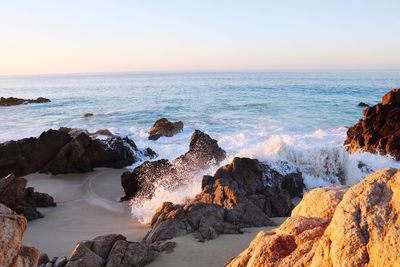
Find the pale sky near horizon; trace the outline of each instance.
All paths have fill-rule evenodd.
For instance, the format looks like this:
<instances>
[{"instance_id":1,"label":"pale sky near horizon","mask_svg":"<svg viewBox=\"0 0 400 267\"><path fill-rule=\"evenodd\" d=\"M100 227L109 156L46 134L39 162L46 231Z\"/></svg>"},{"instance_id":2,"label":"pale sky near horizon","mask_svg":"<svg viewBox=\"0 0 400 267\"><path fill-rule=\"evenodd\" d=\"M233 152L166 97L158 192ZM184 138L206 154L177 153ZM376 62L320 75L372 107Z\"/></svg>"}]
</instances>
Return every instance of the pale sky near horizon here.
<instances>
[{"instance_id":1,"label":"pale sky near horizon","mask_svg":"<svg viewBox=\"0 0 400 267\"><path fill-rule=\"evenodd\" d=\"M278 70L380 69L400 69L400 0L337 0L333 1L313 0L250 1L228 0L203 0L199 1L181 0L146 0L138 1L68 0L58 1L0 0L0 75L27 74L147 71L253 71Z\"/></svg>"}]
</instances>

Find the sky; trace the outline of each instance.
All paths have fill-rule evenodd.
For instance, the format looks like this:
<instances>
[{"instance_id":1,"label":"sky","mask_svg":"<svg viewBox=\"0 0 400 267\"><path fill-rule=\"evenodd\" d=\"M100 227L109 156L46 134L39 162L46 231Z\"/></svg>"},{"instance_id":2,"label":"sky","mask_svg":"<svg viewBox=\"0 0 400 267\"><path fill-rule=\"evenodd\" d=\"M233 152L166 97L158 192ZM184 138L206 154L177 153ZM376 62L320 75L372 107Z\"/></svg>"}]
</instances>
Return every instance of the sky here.
<instances>
[{"instance_id":1,"label":"sky","mask_svg":"<svg viewBox=\"0 0 400 267\"><path fill-rule=\"evenodd\" d=\"M140 1L66 0L0 0L0 75L68 73L159 71L229 71L314 70L400 70L400 0L394 0L250 0L144 0Z\"/></svg>"}]
</instances>

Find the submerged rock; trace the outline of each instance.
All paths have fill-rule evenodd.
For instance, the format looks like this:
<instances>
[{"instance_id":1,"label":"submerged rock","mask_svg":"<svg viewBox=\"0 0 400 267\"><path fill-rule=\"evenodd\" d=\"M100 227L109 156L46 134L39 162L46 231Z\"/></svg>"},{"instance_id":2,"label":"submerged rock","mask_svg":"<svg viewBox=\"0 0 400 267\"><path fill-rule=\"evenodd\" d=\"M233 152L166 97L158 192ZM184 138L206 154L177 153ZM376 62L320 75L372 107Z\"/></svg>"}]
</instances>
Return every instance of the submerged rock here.
<instances>
[{"instance_id":1,"label":"submerged rock","mask_svg":"<svg viewBox=\"0 0 400 267\"><path fill-rule=\"evenodd\" d=\"M121 168L134 163L143 157L153 157L156 153L149 149L143 150L139 150L136 145L131 139L114 136L108 131L102 130L92 134L89 133L85 130L65 128L61 128L58 130L49 130L43 133L37 138L32 137L23 139L16 141L11 141L0 144L0 176L5 176L12 172L17 176L21 176L38 171L55 174L90 171L97 167L102 167ZM98 135L110 135L110 137L103 139L97 139Z\"/></svg>"},{"instance_id":2,"label":"submerged rock","mask_svg":"<svg viewBox=\"0 0 400 267\"><path fill-rule=\"evenodd\" d=\"M28 267L37 266L38 261L40 253L37 249L33 247L29 247L22 245L22 237L27 225L27 221L24 216L18 215L14 212L2 204L0 204L0 266L9 266Z\"/></svg>"},{"instance_id":3,"label":"submerged rock","mask_svg":"<svg viewBox=\"0 0 400 267\"><path fill-rule=\"evenodd\" d=\"M344 193L345 187L333 187L322 189L315 189L308 193L292 213L292 217L288 219L277 229L272 232L260 232L247 249L233 259L227 266L377 266L400 266L400 255L398 251L400 236L399 220L400 202L400 171L392 169L386 169L371 174L361 182L353 186Z\"/></svg>"},{"instance_id":4,"label":"submerged rock","mask_svg":"<svg viewBox=\"0 0 400 267\"><path fill-rule=\"evenodd\" d=\"M36 207L51 207L56 206L56 204L51 196L45 193L35 192L33 188L31 187L26 188L27 180L23 178L16 177L12 173L6 177L0 179L0 202L7 206L16 212L25 216L29 220L31 220L43 217L41 213L37 211Z\"/></svg>"},{"instance_id":5,"label":"submerged rock","mask_svg":"<svg viewBox=\"0 0 400 267\"><path fill-rule=\"evenodd\" d=\"M170 252L177 245L173 242L169 242L149 244L142 242L131 242L126 240L126 237L118 234L107 234L109 235L98 236L92 240L82 241L77 244L69 258L65 257L59 257L53 262L50 261L42 265L47 267L74 267L78 266L103 267L141 267L151 262L163 251Z\"/></svg>"},{"instance_id":6,"label":"submerged rock","mask_svg":"<svg viewBox=\"0 0 400 267\"><path fill-rule=\"evenodd\" d=\"M163 136L167 137L171 137L182 131L184 125L182 121L174 122L172 122L165 118L160 118L162 119L157 120L151 128L150 127L149 134L149 140L156 140Z\"/></svg>"},{"instance_id":7,"label":"submerged rock","mask_svg":"<svg viewBox=\"0 0 400 267\"><path fill-rule=\"evenodd\" d=\"M363 112L364 118L359 121L347 131L347 137L345 144L349 152L355 152L364 151L372 153L378 153L384 155L391 155L400 161L400 88L392 89L392 90L382 97L382 103L381 103L365 109Z\"/></svg>"},{"instance_id":8,"label":"submerged rock","mask_svg":"<svg viewBox=\"0 0 400 267\"><path fill-rule=\"evenodd\" d=\"M215 239L219 234L228 234L241 233L241 227L256 227L274 225L268 217L277 216L288 216L292 208L292 204L289 193L285 190L277 188L266 188L263 183L263 173L262 168L257 160L245 158L235 158L232 163L222 167L212 176L204 176L202 183L202 192L191 201L182 205L175 205L169 202L164 203L155 214L151 223L152 229L145 237L145 242L152 242L169 239L190 233L194 233L199 240Z\"/></svg>"},{"instance_id":9,"label":"submerged rock","mask_svg":"<svg viewBox=\"0 0 400 267\"><path fill-rule=\"evenodd\" d=\"M40 97L36 99L22 99L13 97L9 97L7 98L1 97L0 100L0 106L10 106L26 104L35 103L46 103L51 102L50 100L46 98Z\"/></svg>"},{"instance_id":10,"label":"submerged rock","mask_svg":"<svg viewBox=\"0 0 400 267\"><path fill-rule=\"evenodd\" d=\"M83 116L85 118L93 117L95 115L92 113L84 113Z\"/></svg>"},{"instance_id":11,"label":"submerged rock","mask_svg":"<svg viewBox=\"0 0 400 267\"><path fill-rule=\"evenodd\" d=\"M140 194L142 196L149 198L153 195L155 188L154 184L158 183L170 189L174 188L183 184L191 173L199 170L208 168L212 165L220 163L226 156L226 152L218 146L217 141L213 139L208 135L198 130L197 130L192 134L189 147L189 151L171 162L165 159L151 162L147 161L132 171L123 173L121 177L121 184L125 191L125 195L121 200L127 200Z\"/></svg>"}]
</instances>

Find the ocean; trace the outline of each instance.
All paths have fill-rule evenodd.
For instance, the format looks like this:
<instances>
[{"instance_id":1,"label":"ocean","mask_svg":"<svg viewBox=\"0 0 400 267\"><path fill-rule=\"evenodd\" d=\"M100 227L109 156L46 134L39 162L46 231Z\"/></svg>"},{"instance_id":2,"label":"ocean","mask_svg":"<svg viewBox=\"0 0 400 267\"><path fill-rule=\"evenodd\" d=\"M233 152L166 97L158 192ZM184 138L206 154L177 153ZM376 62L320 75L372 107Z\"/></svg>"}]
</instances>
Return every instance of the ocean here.
<instances>
[{"instance_id":1,"label":"ocean","mask_svg":"<svg viewBox=\"0 0 400 267\"><path fill-rule=\"evenodd\" d=\"M400 86L400 72L369 71L365 72L350 71L346 72L274 72L240 73L140 73L12 76L0 76L0 96L7 97L35 98L39 96L49 98L53 102L0 108L0 142L38 135L49 128L68 127L84 128L91 131L108 128L114 133L132 138L139 147L150 147L158 153L160 158L172 159L187 151L191 133L197 128L211 135L228 154L228 159L221 164L227 164L235 155L257 158L268 163L284 174L299 169L303 174L307 189L339 183L339 177L343 177L346 184L351 185L363 179L370 171L388 167L400 167L400 164L387 157L363 153L349 155L343 147L347 128L361 118L363 109L357 106L359 102L374 104L380 102L382 96L392 88ZM172 193L158 187L154 199L133 207L133 214L143 221L148 221L152 209L164 201L180 202L193 196L200 191L201 174L213 174L214 168L193 177L193 182ZM183 132L171 138L162 138L157 141L148 141L146 132L156 120L163 117L173 120L182 120L185 125ZM83 113L93 113L94 117L84 118ZM365 166L359 169L361 161Z\"/></svg>"}]
</instances>

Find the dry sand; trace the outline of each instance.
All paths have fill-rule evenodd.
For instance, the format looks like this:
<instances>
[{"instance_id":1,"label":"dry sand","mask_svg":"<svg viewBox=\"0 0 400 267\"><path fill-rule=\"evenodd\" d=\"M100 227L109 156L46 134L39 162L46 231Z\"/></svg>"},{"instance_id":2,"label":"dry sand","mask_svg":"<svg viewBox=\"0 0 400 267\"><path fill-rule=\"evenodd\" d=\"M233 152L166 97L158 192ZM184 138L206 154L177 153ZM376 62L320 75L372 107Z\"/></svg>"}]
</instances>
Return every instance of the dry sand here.
<instances>
[{"instance_id":1,"label":"dry sand","mask_svg":"<svg viewBox=\"0 0 400 267\"><path fill-rule=\"evenodd\" d=\"M53 208L45 208L39 209L46 217L29 222L24 237L24 244L32 245L45 252L51 257L69 255L77 242L83 240L91 239L97 236L112 233L118 233L127 236L128 240L135 241L141 240L150 228L140 224L130 217L129 208L126 203L119 203L118 199L124 194L120 182L120 175L125 170L103 169L98 169L94 172L87 174L74 174L53 176L42 174L34 174L26 176L29 186L35 187L36 191L48 193L54 197L58 206ZM154 267L183 266L197 267L204 266L210 267L217 266L222 266L231 258L246 248L250 242L260 230L270 230L274 227L246 229L246 233L239 235L223 235L214 240L201 243L195 240L191 234L173 239L178 244L174 252L167 254L161 254L154 262L149 265ZM272 218L279 225L285 218Z\"/></svg>"}]
</instances>

